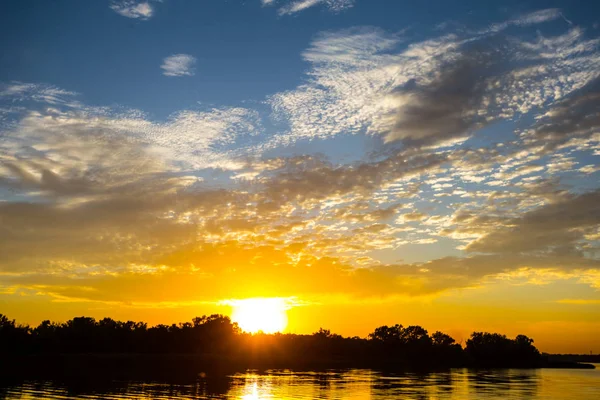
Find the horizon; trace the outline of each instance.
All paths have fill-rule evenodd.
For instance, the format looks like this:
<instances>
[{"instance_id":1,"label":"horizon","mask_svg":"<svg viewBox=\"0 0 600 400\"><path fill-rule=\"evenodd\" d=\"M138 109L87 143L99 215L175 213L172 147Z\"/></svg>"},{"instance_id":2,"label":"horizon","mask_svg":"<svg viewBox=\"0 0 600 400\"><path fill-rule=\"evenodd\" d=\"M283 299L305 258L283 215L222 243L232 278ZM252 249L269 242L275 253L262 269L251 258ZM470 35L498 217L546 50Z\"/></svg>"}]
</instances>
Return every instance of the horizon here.
<instances>
[{"instance_id":1,"label":"horizon","mask_svg":"<svg viewBox=\"0 0 600 400\"><path fill-rule=\"evenodd\" d=\"M188 321L199 315L224 314L250 331L308 334L324 328L346 337L365 337L375 327L400 323L448 333L460 343L477 331L528 335L540 351L559 354L600 354L600 5L565 1L441 1L415 5L391 0L236 0L230 1L112 0L89 2L24 0L0 5L0 313L21 323L37 326L42 320L65 321L79 315L155 324Z\"/></svg>"},{"instance_id":2,"label":"horizon","mask_svg":"<svg viewBox=\"0 0 600 400\"><path fill-rule=\"evenodd\" d=\"M462 339L458 340L440 331L430 331L419 325L410 325L406 326L397 323L375 327L365 336L344 336L325 328L321 327L315 332L307 333L286 332L285 324L279 329L274 329L259 318L258 325L250 324L242 317L240 322L236 322L235 315L244 309L232 310L233 317L222 314L217 314L197 316L187 321L169 324L148 324L144 321L125 321L115 320L109 317L99 318L84 316L74 317L66 321L57 321L43 320L40 324L34 325L22 324L0 313L0 328L8 327L7 340L14 340L17 348L21 348L24 344L18 340L29 340L36 341L41 339L41 348L42 352L50 350L53 342L47 340L49 336L54 335L60 336L60 330L71 331L74 335L80 334L87 340L79 341L84 347L93 345L93 332L88 328L109 328L113 333L121 329L130 334L138 332L144 334L156 329L166 329L169 333L174 334L187 330L201 330L222 329L221 323L226 321L227 335L256 337L265 336L279 337L288 335L293 336L304 336L331 340L346 339L362 341L382 342L390 345L402 343L409 346L418 344L418 339L424 336L430 341L429 345L435 344L445 348L457 346L463 349L478 335L499 336L505 339L516 341L520 337L526 341L528 348L535 348L534 339L520 334L513 339L499 332L491 332L473 331L466 340ZM58 341L53 344L61 346L68 345L69 341ZM222 337L218 336L212 339L218 341L222 340L227 341ZM23 333L24 337L17 334L11 336L16 330ZM272 347L274 343L265 343L266 348ZM489 341L487 345L498 346L493 341ZM109 332L104 332L107 339L111 336ZM392 331L396 336L392 338L388 336ZM216 326L210 323L216 321L220 321ZM402 335L410 331L407 338ZM209 353L198 353L201 357ZM263 330L261 326L266 326L268 330ZM166 345L164 336L162 345ZM87 329L79 330L84 325ZM437 334L437 341L433 340ZM193 353L196 349L189 349ZM257 301L253 298L250 302Z\"/></svg>"}]
</instances>

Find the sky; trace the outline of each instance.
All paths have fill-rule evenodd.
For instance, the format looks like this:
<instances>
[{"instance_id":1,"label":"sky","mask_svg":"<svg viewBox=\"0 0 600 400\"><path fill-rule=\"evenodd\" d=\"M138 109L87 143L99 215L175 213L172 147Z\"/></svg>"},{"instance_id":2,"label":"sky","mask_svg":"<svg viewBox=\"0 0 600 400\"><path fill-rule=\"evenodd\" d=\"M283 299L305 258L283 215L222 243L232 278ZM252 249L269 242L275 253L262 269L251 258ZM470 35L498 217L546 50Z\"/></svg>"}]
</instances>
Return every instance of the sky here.
<instances>
[{"instance_id":1,"label":"sky","mask_svg":"<svg viewBox=\"0 0 600 400\"><path fill-rule=\"evenodd\" d=\"M430 331L443 330L463 342L473 330L530 335L542 352L600 352L600 2L569 1L203 0L20 1L0 2L0 312L23 323L36 324L45 319L63 321L79 315L163 323L187 321L199 314L231 313L232 303L255 298L276 298L287 304L287 332L310 333L323 327L339 334L365 336L381 324L420 324Z\"/></svg>"}]
</instances>

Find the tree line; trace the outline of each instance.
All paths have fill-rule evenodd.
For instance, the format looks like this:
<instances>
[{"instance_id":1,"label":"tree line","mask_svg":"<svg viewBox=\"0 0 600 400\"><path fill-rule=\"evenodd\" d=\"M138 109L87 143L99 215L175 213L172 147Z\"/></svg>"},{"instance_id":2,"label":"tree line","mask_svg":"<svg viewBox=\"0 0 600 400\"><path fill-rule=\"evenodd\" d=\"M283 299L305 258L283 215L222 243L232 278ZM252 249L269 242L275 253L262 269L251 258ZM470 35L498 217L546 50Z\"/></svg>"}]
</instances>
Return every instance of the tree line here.
<instances>
[{"instance_id":1,"label":"tree line","mask_svg":"<svg viewBox=\"0 0 600 400\"><path fill-rule=\"evenodd\" d=\"M148 326L145 322L119 321L108 318L98 320L88 317L77 317L63 323L44 321L35 327L18 324L0 313L0 358L7 355L22 356L80 354L159 355L189 355L221 362L231 362L247 367L292 368L297 366L402 367L449 367L472 366L495 367L537 367L542 365L542 356L533 344L533 339L521 334L512 339L497 333L473 332L463 347L449 335L438 331L431 334L420 326L404 326L399 324L378 327L365 338L342 336L323 329L309 335L283 333L269 334L245 334L229 317L218 314L193 318L191 322L168 325Z\"/></svg>"}]
</instances>

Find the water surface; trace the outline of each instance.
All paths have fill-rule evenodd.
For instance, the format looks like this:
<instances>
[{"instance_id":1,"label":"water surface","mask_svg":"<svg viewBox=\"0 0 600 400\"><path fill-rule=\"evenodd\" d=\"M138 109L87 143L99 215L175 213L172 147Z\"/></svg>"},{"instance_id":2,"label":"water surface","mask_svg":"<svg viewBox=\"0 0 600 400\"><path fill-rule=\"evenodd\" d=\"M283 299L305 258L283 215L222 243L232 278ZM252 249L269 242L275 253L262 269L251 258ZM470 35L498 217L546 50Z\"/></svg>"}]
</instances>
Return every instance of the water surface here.
<instances>
[{"instance_id":1,"label":"water surface","mask_svg":"<svg viewBox=\"0 0 600 400\"><path fill-rule=\"evenodd\" d=\"M281 370L272 370L260 373L255 371L220 377L200 376L192 382L94 381L59 382L55 381L29 381L6 384L0 390L0 398L9 399L100 399L117 398L138 399L208 399L217 398L250 400L275 399L389 399L393 398L426 400L441 399L564 399L595 400L600 399L600 368L593 370L549 369L526 370L522 369L488 370L455 369L444 372L420 373L388 373L369 370L356 370L309 372L297 372Z\"/></svg>"}]
</instances>

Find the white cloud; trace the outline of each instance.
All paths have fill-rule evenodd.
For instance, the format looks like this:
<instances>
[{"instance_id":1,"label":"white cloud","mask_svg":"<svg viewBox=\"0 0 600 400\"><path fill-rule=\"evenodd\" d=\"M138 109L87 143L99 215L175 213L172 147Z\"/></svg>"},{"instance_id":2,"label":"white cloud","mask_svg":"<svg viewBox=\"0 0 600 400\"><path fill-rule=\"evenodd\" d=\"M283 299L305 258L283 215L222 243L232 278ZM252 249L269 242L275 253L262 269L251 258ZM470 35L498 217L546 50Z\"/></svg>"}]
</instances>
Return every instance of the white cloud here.
<instances>
[{"instance_id":1,"label":"white cloud","mask_svg":"<svg viewBox=\"0 0 600 400\"><path fill-rule=\"evenodd\" d=\"M488 32L498 32L507 28L510 26L520 26L522 27L551 21L563 17L559 9L555 8L550 9L545 9L521 15L504 22L490 25Z\"/></svg>"},{"instance_id":2,"label":"white cloud","mask_svg":"<svg viewBox=\"0 0 600 400\"><path fill-rule=\"evenodd\" d=\"M175 54L165 58L161 67L163 70L163 75L168 76L172 76L176 77L181 76L191 76L195 75L195 70L194 66L196 62L196 58L190 55L186 54Z\"/></svg>"},{"instance_id":3,"label":"white cloud","mask_svg":"<svg viewBox=\"0 0 600 400\"><path fill-rule=\"evenodd\" d=\"M596 165L590 164L591 165L586 165L580 168L579 170L581 173L588 174L592 174L596 172L600 171L600 165Z\"/></svg>"},{"instance_id":4,"label":"white cloud","mask_svg":"<svg viewBox=\"0 0 600 400\"><path fill-rule=\"evenodd\" d=\"M596 77L600 62L597 39L586 39L579 28L573 28L563 35L545 38L540 35L534 42L521 41L516 38L507 39L491 32L451 34L411 44L400 50L407 39L404 35L387 33L379 29L366 27L324 33L318 36L303 54L305 60L312 64L305 83L292 90L275 94L269 99L277 119L289 122L289 131L273 137L266 147L274 147L304 139L327 138L342 134L366 133L383 136L395 129L394 135L387 137L391 140L415 137L414 133L405 129L407 124L398 126L399 115L413 115L415 92L423 101L422 94L432 92L429 98L436 99L432 86L443 71L460 66L459 60L470 60L469 56L490 59L493 68L475 65L483 74L473 87L479 98L471 109L448 109L449 115L462 120L472 115L475 123L456 123L456 127L478 128L489 124L495 120L510 120L545 106L579 89ZM527 26L559 18L561 14L558 9L549 9L522 15L499 25ZM457 130L454 135L446 134L454 147L478 129ZM438 137L442 123L430 130L432 141ZM515 67L523 64L522 60L528 60L527 67ZM464 76L467 80L479 73ZM504 41L500 47L493 41ZM430 110L427 104L423 104L423 110ZM409 83L418 90L407 88Z\"/></svg>"},{"instance_id":5,"label":"white cloud","mask_svg":"<svg viewBox=\"0 0 600 400\"><path fill-rule=\"evenodd\" d=\"M68 91L51 85L28 83L24 83L15 81L8 84L0 84L0 99L19 102L31 100L31 101L47 103L53 105L61 105L75 107L81 105L72 98L78 95L76 92Z\"/></svg>"},{"instance_id":6,"label":"white cloud","mask_svg":"<svg viewBox=\"0 0 600 400\"><path fill-rule=\"evenodd\" d=\"M325 5L329 11L338 12L351 7L354 5L354 0L297 0L289 2L277 11L281 15L293 14L321 4ZM262 5L269 5L274 4L274 0L262 0Z\"/></svg>"},{"instance_id":7,"label":"white cloud","mask_svg":"<svg viewBox=\"0 0 600 400\"><path fill-rule=\"evenodd\" d=\"M554 20L562 16L560 10L555 8L550 9L546 9L540 10L519 16L509 22L520 26L526 26L546 22Z\"/></svg>"},{"instance_id":8,"label":"white cloud","mask_svg":"<svg viewBox=\"0 0 600 400\"><path fill-rule=\"evenodd\" d=\"M234 160L233 148L238 137L257 134L262 131L260 117L256 111L238 107L225 107L202 110L186 110L173 114L166 122L149 121L144 114L137 110L118 110L108 107L89 107L73 100L74 93L52 86L14 82L7 85L0 85L0 101L26 103L33 101L41 104L41 109L33 102L34 108L21 107L13 110L10 114L19 119L9 124L0 124L0 162L6 154L11 161L15 156L29 158L48 157L47 161L37 160L38 165L55 164L56 169L64 159L73 165L81 152L81 164L92 163L91 169L102 169L91 152L94 147L89 141L98 144L118 138L150 151L155 159L175 170L183 169L196 171L208 168L236 169L243 163ZM99 159L109 160L113 158L103 155ZM243 147L235 149L244 154Z\"/></svg>"},{"instance_id":9,"label":"white cloud","mask_svg":"<svg viewBox=\"0 0 600 400\"><path fill-rule=\"evenodd\" d=\"M313 64L308 82L291 91L279 93L271 97L270 101L276 114L285 116L290 122L290 132L274 139L274 143L292 143L298 139L327 138L342 134L355 134L365 131L378 134L384 132L392 121L387 118L398 106L397 99L389 97L397 87L411 80L426 76L434 72L442 60L456 56L457 38L451 35L414 44L398 54L393 51L402 41L402 37L386 33L378 29L365 27L337 32L330 32L320 35L303 54L304 58Z\"/></svg>"},{"instance_id":10,"label":"white cloud","mask_svg":"<svg viewBox=\"0 0 600 400\"><path fill-rule=\"evenodd\" d=\"M298 12L314 6L318 4L323 2L325 0L299 0L293 2L286 6L282 7L279 11L280 14L290 14Z\"/></svg>"},{"instance_id":11,"label":"white cloud","mask_svg":"<svg viewBox=\"0 0 600 400\"><path fill-rule=\"evenodd\" d=\"M258 113L250 109L235 108L227 108L213 109L205 111L183 111L171 117L167 123L155 123L145 120L139 120L140 127L139 134L143 141L162 150L163 156L175 164L194 170L207 168L238 169L241 163L232 159L233 155L228 149L241 136L258 134L262 129ZM236 149L243 154L245 149Z\"/></svg>"},{"instance_id":12,"label":"white cloud","mask_svg":"<svg viewBox=\"0 0 600 400\"><path fill-rule=\"evenodd\" d=\"M110 8L117 13L125 17L129 18L146 20L153 16L154 10L148 1L128 0L115 0L110 3Z\"/></svg>"}]
</instances>

